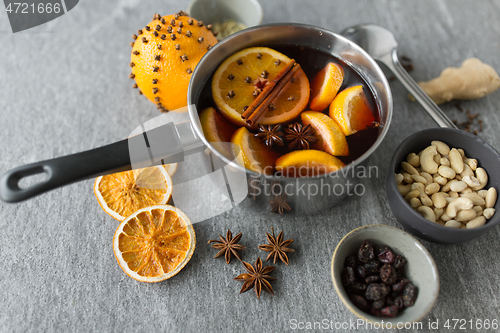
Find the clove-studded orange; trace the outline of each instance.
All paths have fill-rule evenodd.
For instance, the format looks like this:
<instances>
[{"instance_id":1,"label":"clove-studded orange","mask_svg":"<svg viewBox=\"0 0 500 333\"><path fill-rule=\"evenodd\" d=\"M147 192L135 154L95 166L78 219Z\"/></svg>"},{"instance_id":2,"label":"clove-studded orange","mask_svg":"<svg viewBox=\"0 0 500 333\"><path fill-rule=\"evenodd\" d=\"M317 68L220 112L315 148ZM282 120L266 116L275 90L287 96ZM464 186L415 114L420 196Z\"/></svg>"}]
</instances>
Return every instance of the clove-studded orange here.
<instances>
[{"instance_id":1,"label":"clove-studded orange","mask_svg":"<svg viewBox=\"0 0 500 333\"><path fill-rule=\"evenodd\" d=\"M135 80L134 88L138 88L141 93L157 105L158 109L164 112L187 106L187 91L192 72L202 57L217 41L211 30L211 26L188 16L182 11L173 15L162 16L155 14L151 22L132 36L134 40L132 44L131 62L130 64L132 72L129 77Z\"/></svg>"}]
</instances>

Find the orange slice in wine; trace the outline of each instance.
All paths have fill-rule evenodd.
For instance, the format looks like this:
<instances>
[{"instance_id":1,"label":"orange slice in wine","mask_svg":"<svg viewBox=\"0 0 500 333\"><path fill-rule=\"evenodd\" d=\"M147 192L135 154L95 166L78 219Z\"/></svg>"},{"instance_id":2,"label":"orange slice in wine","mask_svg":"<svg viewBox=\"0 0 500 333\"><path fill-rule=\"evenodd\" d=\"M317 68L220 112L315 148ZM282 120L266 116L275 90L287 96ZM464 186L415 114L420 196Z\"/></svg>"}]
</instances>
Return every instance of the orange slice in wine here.
<instances>
[{"instance_id":1,"label":"orange slice in wine","mask_svg":"<svg viewBox=\"0 0 500 333\"><path fill-rule=\"evenodd\" d=\"M312 146L312 148L325 151L326 152L336 156L349 156L349 150L345 135L339 125L332 119L328 116L320 112L314 111L306 111L301 114L301 118L303 125L310 125L315 131L318 139Z\"/></svg>"},{"instance_id":2,"label":"orange slice in wine","mask_svg":"<svg viewBox=\"0 0 500 333\"><path fill-rule=\"evenodd\" d=\"M317 111L323 111L329 106L337 94L343 82L344 74L342 67L340 65L330 62L322 70L316 74L311 83L311 96L310 109Z\"/></svg>"},{"instance_id":3,"label":"orange slice in wine","mask_svg":"<svg viewBox=\"0 0 500 333\"><path fill-rule=\"evenodd\" d=\"M316 176L329 173L334 172L345 166L345 164L337 158L325 152L317 150L297 150L289 153L278 158L275 163L276 171L288 177L305 177Z\"/></svg>"},{"instance_id":4,"label":"orange slice in wine","mask_svg":"<svg viewBox=\"0 0 500 333\"><path fill-rule=\"evenodd\" d=\"M241 116L246 108L250 105L261 91L274 80L284 67L292 60L288 56L272 49L264 47L251 47L238 52L226 59L217 69L212 80L212 93L214 102L221 113L229 120L239 126L245 126L245 122ZM309 100L310 92L309 82L303 70L299 69L292 81L287 84L273 102L273 107L268 109L258 123L263 124L274 124L287 122L297 117L306 107Z\"/></svg>"}]
</instances>

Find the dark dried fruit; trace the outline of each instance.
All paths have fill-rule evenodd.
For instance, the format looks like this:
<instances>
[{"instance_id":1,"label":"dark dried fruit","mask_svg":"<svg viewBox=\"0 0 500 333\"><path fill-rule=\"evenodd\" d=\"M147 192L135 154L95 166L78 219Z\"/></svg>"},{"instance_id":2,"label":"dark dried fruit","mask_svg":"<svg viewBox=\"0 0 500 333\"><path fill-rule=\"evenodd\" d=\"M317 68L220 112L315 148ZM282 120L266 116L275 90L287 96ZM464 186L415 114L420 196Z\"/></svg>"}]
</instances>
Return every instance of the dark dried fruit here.
<instances>
[{"instance_id":1,"label":"dark dried fruit","mask_svg":"<svg viewBox=\"0 0 500 333\"><path fill-rule=\"evenodd\" d=\"M355 278L354 271L352 267L345 267L342 273L342 282L344 287L347 287L351 285L355 280Z\"/></svg>"},{"instance_id":2,"label":"dark dried fruit","mask_svg":"<svg viewBox=\"0 0 500 333\"><path fill-rule=\"evenodd\" d=\"M411 282L406 285L404 289L402 298L404 302L404 306L407 307L413 306L418 295L418 288Z\"/></svg>"},{"instance_id":3,"label":"dark dried fruit","mask_svg":"<svg viewBox=\"0 0 500 333\"><path fill-rule=\"evenodd\" d=\"M396 255L395 259L394 260L393 267L398 270L404 267L405 266L407 261L405 257L401 255Z\"/></svg>"},{"instance_id":4,"label":"dark dried fruit","mask_svg":"<svg viewBox=\"0 0 500 333\"><path fill-rule=\"evenodd\" d=\"M380 280L380 276L378 275L370 275L372 276L368 276L365 280L365 283L368 284L375 283L373 282L378 282Z\"/></svg>"},{"instance_id":5,"label":"dark dried fruit","mask_svg":"<svg viewBox=\"0 0 500 333\"><path fill-rule=\"evenodd\" d=\"M350 295L350 298L351 300L356 306L362 310L364 310L368 309L369 306L367 301L366 300L366 299L361 296L357 295Z\"/></svg>"},{"instance_id":6,"label":"dark dried fruit","mask_svg":"<svg viewBox=\"0 0 500 333\"><path fill-rule=\"evenodd\" d=\"M379 310L383 308L385 303L385 299L379 299L381 300L374 301L372 304L372 309L374 309Z\"/></svg>"},{"instance_id":7,"label":"dark dried fruit","mask_svg":"<svg viewBox=\"0 0 500 333\"><path fill-rule=\"evenodd\" d=\"M393 284L392 289L394 292L401 293L404 289L404 287L411 281L407 279L403 279Z\"/></svg>"},{"instance_id":8,"label":"dark dried fruit","mask_svg":"<svg viewBox=\"0 0 500 333\"><path fill-rule=\"evenodd\" d=\"M360 283L356 281L352 284L351 289L354 293L362 295L364 294L367 288L367 285L365 284Z\"/></svg>"},{"instance_id":9,"label":"dark dried fruit","mask_svg":"<svg viewBox=\"0 0 500 333\"><path fill-rule=\"evenodd\" d=\"M395 305L390 305L392 306L388 306L381 309L381 315L382 317L393 318L397 316L399 312L399 308Z\"/></svg>"},{"instance_id":10,"label":"dark dried fruit","mask_svg":"<svg viewBox=\"0 0 500 333\"><path fill-rule=\"evenodd\" d=\"M402 296L396 296L394 299L394 305L396 305L400 310L404 309L404 302L402 298Z\"/></svg>"},{"instance_id":11,"label":"dark dried fruit","mask_svg":"<svg viewBox=\"0 0 500 333\"><path fill-rule=\"evenodd\" d=\"M365 240L362 244L358 252L358 258L361 262L365 263L375 258L374 251L374 249L370 243L369 243Z\"/></svg>"},{"instance_id":12,"label":"dark dried fruit","mask_svg":"<svg viewBox=\"0 0 500 333\"><path fill-rule=\"evenodd\" d=\"M356 256L355 255L351 255L347 257L344 264L344 267L346 267L346 266L354 268L356 266L357 262Z\"/></svg>"},{"instance_id":13,"label":"dark dried fruit","mask_svg":"<svg viewBox=\"0 0 500 333\"><path fill-rule=\"evenodd\" d=\"M388 295L390 290L388 286L384 284L380 283L381 284L373 283L369 285L368 284L365 295L366 299L374 301L379 300L387 296Z\"/></svg>"},{"instance_id":14,"label":"dark dried fruit","mask_svg":"<svg viewBox=\"0 0 500 333\"><path fill-rule=\"evenodd\" d=\"M388 296L389 297L386 297L385 301L385 305L388 306L390 306L394 304L393 298L392 298Z\"/></svg>"},{"instance_id":15,"label":"dark dried fruit","mask_svg":"<svg viewBox=\"0 0 500 333\"><path fill-rule=\"evenodd\" d=\"M378 274L380 265L380 262L377 260L372 260L364 264L365 272L366 270L366 275L371 275Z\"/></svg>"},{"instance_id":16,"label":"dark dried fruit","mask_svg":"<svg viewBox=\"0 0 500 333\"><path fill-rule=\"evenodd\" d=\"M395 258L394 253L388 248L384 248L386 249L383 249L379 252L378 257L379 261L386 264L391 264L393 263Z\"/></svg>"},{"instance_id":17,"label":"dark dried fruit","mask_svg":"<svg viewBox=\"0 0 500 333\"><path fill-rule=\"evenodd\" d=\"M391 285L395 283L397 281L398 277L397 271L389 264L385 264L381 267L380 272L380 276L382 281L386 284Z\"/></svg>"},{"instance_id":18,"label":"dark dried fruit","mask_svg":"<svg viewBox=\"0 0 500 333\"><path fill-rule=\"evenodd\" d=\"M358 265L357 267L356 265L355 272L356 274L359 278L364 279L366 278L366 270L363 265Z\"/></svg>"}]
</instances>

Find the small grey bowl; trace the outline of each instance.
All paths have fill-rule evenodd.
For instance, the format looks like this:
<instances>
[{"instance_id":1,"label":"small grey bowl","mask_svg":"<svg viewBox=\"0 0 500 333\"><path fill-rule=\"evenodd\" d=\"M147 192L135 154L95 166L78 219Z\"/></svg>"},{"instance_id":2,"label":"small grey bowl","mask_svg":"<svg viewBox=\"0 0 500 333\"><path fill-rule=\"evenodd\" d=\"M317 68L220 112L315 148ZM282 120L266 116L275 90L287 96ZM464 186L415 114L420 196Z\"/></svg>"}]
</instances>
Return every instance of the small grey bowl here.
<instances>
[{"instance_id":1,"label":"small grey bowl","mask_svg":"<svg viewBox=\"0 0 500 333\"><path fill-rule=\"evenodd\" d=\"M485 188L494 187L500 191L500 174L497 169L500 164L500 155L488 144L473 134L460 130L448 128L431 128L413 134L403 141L396 150L390 163L386 180L386 186L388 201L392 211L398 221L407 231L420 238L437 243L454 244L469 241L491 230L500 223L500 213L498 199L495 205L496 213L483 226L472 229L456 229L442 226L425 219L408 204L398 190L394 175L401 170L400 163L405 160L407 155L412 152L417 154L423 149L430 145L432 140L439 140L445 142L452 148L460 148L464 149L466 157L478 159L478 165L486 170L489 180Z\"/></svg>"},{"instance_id":2,"label":"small grey bowl","mask_svg":"<svg viewBox=\"0 0 500 333\"><path fill-rule=\"evenodd\" d=\"M208 24L210 23L221 22L231 19L242 23L248 27L255 26L261 24L263 16L263 12L260 3L256 0L192 0L188 6L187 11L189 15Z\"/></svg>"},{"instance_id":3,"label":"small grey bowl","mask_svg":"<svg viewBox=\"0 0 500 333\"><path fill-rule=\"evenodd\" d=\"M384 328L396 328L397 323L417 322L423 319L433 307L438 297L440 286L438 270L432 256L420 242L405 231L391 226L377 224L359 227L346 235L338 244L333 255L331 263L331 273L334 286L338 295L347 308L358 317L373 323L384 323ZM371 315L361 310L351 302L342 284L341 274L343 269L345 260L349 255L356 254L365 239L375 245L385 245L391 247L396 254L402 254L407 260L405 274L419 290L415 304L411 307L406 308L400 315L394 318L382 318Z\"/></svg>"}]
</instances>

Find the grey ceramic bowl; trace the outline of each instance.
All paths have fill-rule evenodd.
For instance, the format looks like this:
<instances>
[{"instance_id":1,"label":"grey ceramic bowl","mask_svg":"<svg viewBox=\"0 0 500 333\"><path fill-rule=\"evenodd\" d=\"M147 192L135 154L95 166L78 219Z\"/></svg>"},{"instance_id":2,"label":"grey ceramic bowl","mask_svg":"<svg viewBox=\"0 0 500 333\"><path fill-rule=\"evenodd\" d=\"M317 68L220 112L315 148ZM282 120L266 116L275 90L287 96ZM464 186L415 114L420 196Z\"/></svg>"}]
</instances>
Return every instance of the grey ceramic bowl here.
<instances>
[{"instance_id":1,"label":"grey ceramic bowl","mask_svg":"<svg viewBox=\"0 0 500 333\"><path fill-rule=\"evenodd\" d=\"M400 164L410 152L417 153L428 146L434 140L439 140L445 142L452 148L463 148L467 157L477 159L479 166L485 169L489 177L489 181L485 188L494 187L500 191L500 174L498 170L500 163L500 155L488 144L473 134L460 130L448 128L434 128L417 132L403 141L396 150L392 158L387 174L386 185L388 201L393 213L401 225L408 231L418 237L432 242L452 244L469 241L491 230L500 223L499 202L495 204L496 213L485 225L472 229L455 229L439 225L425 219L406 202L398 190L394 174L400 171Z\"/></svg>"},{"instance_id":2,"label":"grey ceramic bowl","mask_svg":"<svg viewBox=\"0 0 500 333\"><path fill-rule=\"evenodd\" d=\"M385 328L396 328L397 323L409 323L419 321L427 315L434 305L438 297L440 286L438 270L432 256L418 240L403 230L390 226L378 224L365 226L356 229L347 234L339 243L336 248L331 263L331 273L334 286L338 295L347 308L359 318L375 323L385 322ZM411 307L406 308L400 315L394 318L379 318L364 312L355 306L349 298L342 284L341 273L343 269L345 260L349 255L356 254L364 239L375 245L385 245L391 247L395 253L400 254L407 258L406 271L407 277L418 287L419 291L415 304Z\"/></svg>"},{"instance_id":3,"label":"grey ceramic bowl","mask_svg":"<svg viewBox=\"0 0 500 333\"><path fill-rule=\"evenodd\" d=\"M263 16L263 12L259 2L256 0L192 0L188 6L187 11L190 16L207 23L222 22L226 20L231 19L242 23L248 27L259 25L262 21Z\"/></svg>"}]
</instances>

